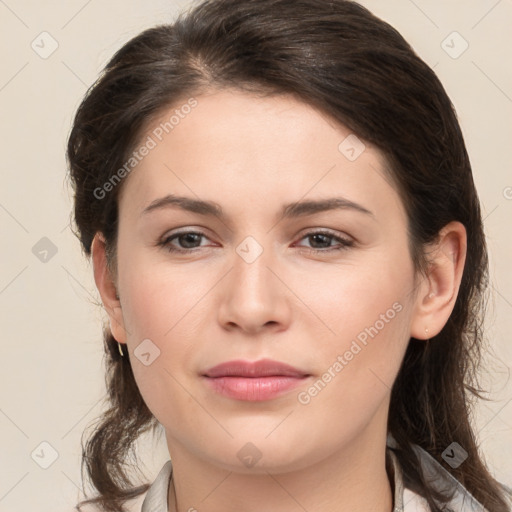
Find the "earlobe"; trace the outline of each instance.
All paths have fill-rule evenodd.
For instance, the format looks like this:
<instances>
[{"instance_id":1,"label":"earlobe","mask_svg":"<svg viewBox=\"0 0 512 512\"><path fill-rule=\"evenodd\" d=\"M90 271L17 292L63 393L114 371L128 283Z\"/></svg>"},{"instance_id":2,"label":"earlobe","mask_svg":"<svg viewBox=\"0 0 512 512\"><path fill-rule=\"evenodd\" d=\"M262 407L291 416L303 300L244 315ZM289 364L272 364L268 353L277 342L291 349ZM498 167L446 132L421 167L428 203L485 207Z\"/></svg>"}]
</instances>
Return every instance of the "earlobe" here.
<instances>
[{"instance_id":1,"label":"earlobe","mask_svg":"<svg viewBox=\"0 0 512 512\"><path fill-rule=\"evenodd\" d=\"M411 326L411 336L417 339L427 340L439 333L447 322L454 308L461 282L466 256L467 241L465 227L460 222L452 221L439 232L438 240L428 248L429 267L428 274L424 279L421 288L421 293L418 294Z\"/></svg>"},{"instance_id":2,"label":"earlobe","mask_svg":"<svg viewBox=\"0 0 512 512\"><path fill-rule=\"evenodd\" d=\"M121 343L126 343L126 332L124 326L124 321L120 302L116 287L109 270L107 266L106 247L104 238L100 232L97 232L93 240L91 248L92 259L96 286L99 292L105 309L109 317L110 326L112 334L117 341Z\"/></svg>"}]
</instances>

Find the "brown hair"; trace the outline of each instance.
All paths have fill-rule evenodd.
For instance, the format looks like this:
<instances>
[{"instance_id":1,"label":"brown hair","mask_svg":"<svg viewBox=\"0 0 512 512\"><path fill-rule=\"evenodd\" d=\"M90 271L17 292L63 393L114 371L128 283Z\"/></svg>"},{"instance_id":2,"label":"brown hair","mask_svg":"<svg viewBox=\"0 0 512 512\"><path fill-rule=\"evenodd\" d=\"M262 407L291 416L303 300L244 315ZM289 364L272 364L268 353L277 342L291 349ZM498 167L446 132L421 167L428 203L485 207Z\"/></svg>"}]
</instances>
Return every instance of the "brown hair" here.
<instances>
[{"instance_id":1,"label":"brown hair","mask_svg":"<svg viewBox=\"0 0 512 512\"><path fill-rule=\"evenodd\" d=\"M172 23L146 30L123 46L111 59L78 108L68 143L67 154L75 199L74 213L78 236L86 256L90 256L92 239L97 232L103 233L107 244L109 267L115 275L118 198L123 182L99 199L97 191L122 167L142 136L147 123L181 99L213 87L290 94L328 114L382 151L407 210L411 256L418 273L427 271L425 244L435 241L441 228L453 220L460 221L467 230L467 258L458 295L452 314L441 332L428 342L411 339L392 391L388 427L399 446L395 451L406 476L406 483L424 496L433 511L448 510L438 503L447 500L432 488L422 472L411 443L421 446L449 471L491 512L504 512L508 509L498 483L494 480L482 460L469 417L473 398L483 398L476 378L483 345L482 325L488 279L488 263L479 202L473 181L470 163L453 106L436 75L414 52L396 30L353 1L342 0L212 0L199 3ZM82 503L96 503L106 511L124 511L123 502L148 490L148 484L133 488L125 469L127 458L140 434L159 425L142 399L133 376L129 356L120 357L113 335L106 329L104 338L109 407L83 449L83 465L99 495ZM454 440L468 452L468 461L453 469L444 464L441 454Z\"/></svg>"}]
</instances>

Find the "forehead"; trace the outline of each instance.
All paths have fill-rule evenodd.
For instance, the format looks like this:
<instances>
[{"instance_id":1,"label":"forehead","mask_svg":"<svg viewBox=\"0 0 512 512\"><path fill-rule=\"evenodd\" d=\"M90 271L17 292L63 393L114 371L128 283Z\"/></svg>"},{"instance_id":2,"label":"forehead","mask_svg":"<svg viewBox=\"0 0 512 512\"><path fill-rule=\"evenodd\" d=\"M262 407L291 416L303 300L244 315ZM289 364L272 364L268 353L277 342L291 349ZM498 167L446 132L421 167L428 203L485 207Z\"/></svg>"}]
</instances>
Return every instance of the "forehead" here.
<instances>
[{"instance_id":1,"label":"forehead","mask_svg":"<svg viewBox=\"0 0 512 512\"><path fill-rule=\"evenodd\" d=\"M180 193L205 199L221 198L223 203L247 207L252 203L264 203L267 208L273 199L281 203L300 199L307 195L324 195L338 192L354 201L363 200L377 205L387 199L397 200L396 193L391 185L382 154L375 148L360 140L345 127L335 122L309 105L285 95L264 97L230 90L218 91L177 102L149 125L140 138L139 148L145 144L152 147L139 161L124 183L119 205L128 204L131 210L141 212L148 203L168 193Z\"/></svg>"}]
</instances>

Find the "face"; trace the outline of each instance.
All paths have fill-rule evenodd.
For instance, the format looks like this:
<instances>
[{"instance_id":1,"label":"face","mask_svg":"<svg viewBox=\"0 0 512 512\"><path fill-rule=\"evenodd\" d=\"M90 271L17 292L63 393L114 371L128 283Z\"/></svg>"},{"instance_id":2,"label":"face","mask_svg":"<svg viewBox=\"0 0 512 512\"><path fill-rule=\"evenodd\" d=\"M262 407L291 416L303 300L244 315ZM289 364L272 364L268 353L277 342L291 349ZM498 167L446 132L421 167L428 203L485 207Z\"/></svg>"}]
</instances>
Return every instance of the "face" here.
<instances>
[{"instance_id":1,"label":"face","mask_svg":"<svg viewBox=\"0 0 512 512\"><path fill-rule=\"evenodd\" d=\"M152 125L140 140L151 148L125 180L119 202L117 285L122 309L114 335L127 343L136 380L147 406L164 427L170 451L183 450L217 466L234 471L249 471L246 455L261 458L254 470L282 472L305 467L353 445L358 438L380 438L386 430L390 391L409 340L414 313L414 271L408 247L406 214L397 192L384 170L384 161L379 151L309 106L287 96L262 97L234 91L217 91L196 97L193 109L175 106ZM268 359L294 367L286 370L276 364L251 368L242 364ZM179 114L166 134L161 126L178 110ZM239 361L229 369L209 371L221 363ZM189 203L172 201L165 196L189 198ZM211 205L223 213L214 216Z\"/></svg>"}]
</instances>

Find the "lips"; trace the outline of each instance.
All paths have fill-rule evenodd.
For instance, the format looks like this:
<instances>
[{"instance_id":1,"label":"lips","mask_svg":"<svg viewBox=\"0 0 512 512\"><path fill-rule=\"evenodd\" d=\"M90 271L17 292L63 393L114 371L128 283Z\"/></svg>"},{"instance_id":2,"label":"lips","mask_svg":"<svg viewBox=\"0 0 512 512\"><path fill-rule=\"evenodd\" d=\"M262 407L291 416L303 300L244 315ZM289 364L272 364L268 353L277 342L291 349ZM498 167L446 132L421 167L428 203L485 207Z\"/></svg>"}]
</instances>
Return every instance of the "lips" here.
<instances>
[{"instance_id":1,"label":"lips","mask_svg":"<svg viewBox=\"0 0 512 512\"><path fill-rule=\"evenodd\" d=\"M285 363L268 359L262 359L262 360L251 362L240 360L235 360L222 363L207 370L204 375L211 378L224 377L238 377L253 378L275 376L284 376L298 378L308 376L307 373Z\"/></svg>"},{"instance_id":2,"label":"lips","mask_svg":"<svg viewBox=\"0 0 512 512\"><path fill-rule=\"evenodd\" d=\"M264 359L256 362L237 360L225 362L211 368L203 374L204 381L214 392L230 399L258 402L270 400L290 392L297 387L304 384L310 375L285 363L268 359Z\"/></svg>"}]
</instances>

